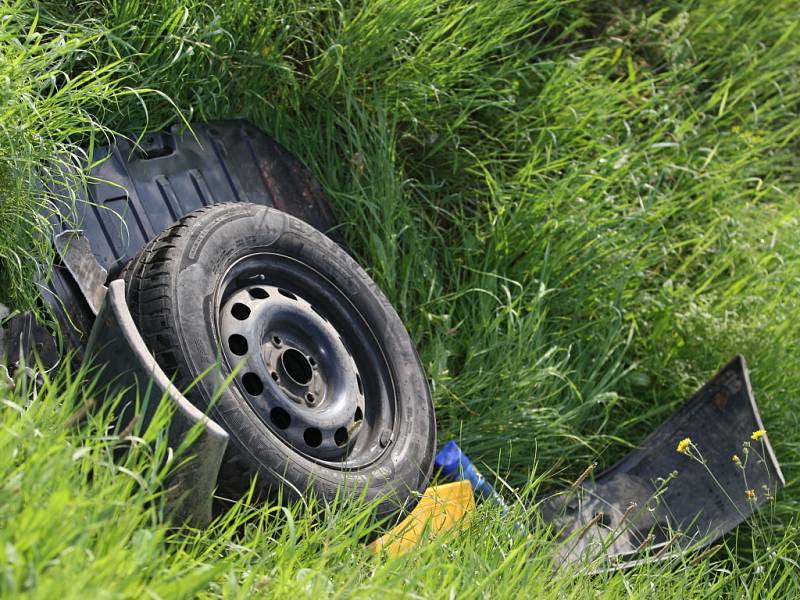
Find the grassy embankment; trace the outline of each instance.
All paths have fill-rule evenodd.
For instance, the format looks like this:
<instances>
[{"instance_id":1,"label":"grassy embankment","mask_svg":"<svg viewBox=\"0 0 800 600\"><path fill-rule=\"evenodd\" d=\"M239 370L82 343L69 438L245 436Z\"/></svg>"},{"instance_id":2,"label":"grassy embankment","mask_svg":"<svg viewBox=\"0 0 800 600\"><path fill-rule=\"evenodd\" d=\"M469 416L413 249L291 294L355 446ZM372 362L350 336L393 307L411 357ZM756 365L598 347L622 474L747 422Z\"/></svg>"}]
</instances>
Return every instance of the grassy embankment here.
<instances>
[{"instance_id":1,"label":"grassy embankment","mask_svg":"<svg viewBox=\"0 0 800 600\"><path fill-rule=\"evenodd\" d=\"M391 298L413 335L432 384L441 439L458 437L469 453L526 493L557 489L595 461L607 467L663 419L735 352L747 355L763 416L788 479L787 489L755 523L726 538L718 552L598 577L551 571L551 544L543 533L534 533L526 547L509 545L506 524L489 509L464 532L396 560L375 559L358 542L370 515L357 505L322 513L310 507L252 509L241 504L206 532L168 529L158 515L165 446L155 430L121 441L100 415L75 428L70 417L93 394L80 375L61 369L35 397L27 389L3 390L0 427L0 592L33 598L322 596L731 597L796 596L800 589L798 538L800 294L800 7L792 1L652 2L641 8L626 2L433 2L414 0L352 4L259 1L216 3L191 0L0 2L0 253L4 302L21 310L35 305L34 273L47 273L46 222L39 216L53 201L35 185L43 164L55 157L80 156L79 147L102 142L108 131L141 132L176 120L248 117L299 155L323 182L354 254ZM110 459L120 442L134 447L123 465Z\"/></svg>"}]
</instances>

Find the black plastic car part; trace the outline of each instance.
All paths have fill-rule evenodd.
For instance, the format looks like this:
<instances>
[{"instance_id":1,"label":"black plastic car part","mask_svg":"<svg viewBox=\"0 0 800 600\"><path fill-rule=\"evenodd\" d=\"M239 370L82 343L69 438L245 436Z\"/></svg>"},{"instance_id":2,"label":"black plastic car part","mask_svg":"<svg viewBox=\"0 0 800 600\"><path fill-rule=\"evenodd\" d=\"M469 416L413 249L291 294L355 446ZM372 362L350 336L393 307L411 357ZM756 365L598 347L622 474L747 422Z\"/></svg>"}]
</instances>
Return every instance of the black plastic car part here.
<instances>
[{"instance_id":1,"label":"black plastic car part","mask_svg":"<svg viewBox=\"0 0 800 600\"><path fill-rule=\"evenodd\" d=\"M147 417L161 399L168 399L176 412L169 432L171 447L181 446L185 433L195 427L202 428L201 442L191 453L203 455L174 471L170 486L171 510L178 521L188 520L199 525L208 522L211 512L211 490L215 489L228 438L218 425L197 409L173 386L142 339L125 301L125 283L119 279L129 261L154 237L194 210L224 202L245 203L275 208L299 218L338 242L334 220L320 187L306 167L281 146L248 122L235 120L192 125L191 129L175 126L168 131L151 134L137 144L124 137L115 138L109 146L97 147L89 158L88 187L76 191L77 201L68 205L69 192L53 186L53 193L64 198L64 213L54 216L54 245L58 258L52 278L46 284L44 298L57 319L61 354L71 350L78 359L88 356L100 365L109 393L122 393L127 403L121 411L122 418ZM2 354L11 359L8 370L13 374L16 365L42 358L40 349L51 349L44 361L48 366L59 360L53 336L28 315L19 315L6 324L2 338ZM416 466L428 474L431 465Z\"/></svg>"},{"instance_id":2,"label":"black plastic car part","mask_svg":"<svg viewBox=\"0 0 800 600\"><path fill-rule=\"evenodd\" d=\"M85 190L80 190L77 201L54 219L59 259L44 297L55 313L68 347L80 351L85 345L98 309L100 284L117 277L127 263L152 239L176 221L195 209L223 202L246 202L276 208L300 218L337 241L334 218L319 184L307 168L283 147L247 121L231 120L192 125L191 129L176 125L167 131L148 134L138 144L124 137L117 137L111 145L96 147L88 162L96 165L87 175L89 183ZM55 188L55 194L68 198L68 194Z\"/></svg>"},{"instance_id":3,"label":"black plastic car part","mask_svg":"<svg viewBox=\"0 0 800 600\"><path fill-rule=\"evenodd\" d=\"M173 384L151 353L134 322L127 304L124 281L118 279L111 282L105 295L94 327L89 338L86 353L93 358L94 364L103 366L101 372L107 391L111 394L122 394L122 401L118 409L120 426L128 428L135 418L138 426L145 427L161 404L166 403L171 416L168 432L170 447L180 449L187 439L191 439L191 448L184 448L185 455L175 457L181 465L172 469L165 486L165 507L175 522L204 526L212 520L213 495L229 438L228 433L196 407ZM193 459L185 462L186 453Z\"/></svg>"},{"instance_id":4,"label":"black plastic car part","mask_svg":"<svg viewBox=\"0 0 800 600\"><path fill-rule=\"evenodd\" d=\"M766 433L754 398L744 357L738 355L636 448L616 464L596 477L592 476L547 500L542 506L543 519L552 526L562 541L560 563L570 565L583 564L594 570L632 566L640 563L666 559L680 552L709 545L752 515L758 507L773 498L786 483Z\"/></svg>"}]
</instances>

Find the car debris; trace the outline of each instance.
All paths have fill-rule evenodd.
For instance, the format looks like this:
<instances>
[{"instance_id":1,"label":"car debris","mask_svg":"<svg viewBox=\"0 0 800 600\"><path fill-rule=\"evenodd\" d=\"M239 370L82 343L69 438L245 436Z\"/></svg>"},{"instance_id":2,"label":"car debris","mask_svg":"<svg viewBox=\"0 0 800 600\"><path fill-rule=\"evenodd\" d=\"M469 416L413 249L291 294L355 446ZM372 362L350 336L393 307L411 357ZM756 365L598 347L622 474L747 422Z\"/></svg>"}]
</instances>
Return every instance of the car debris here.
<instances>
[{"instance_id":1,"label":"car debris","mask_svg":"<svg viewBox=\"0 0 800 600\"><path fill-rule=\"evenodd\" d=\"M119 422L146 424L162 401L171 405L170 445L178 448L192 435L191 459L175 470L167 484L167 500L174 522L205 526L213 517L212 497L221 486L248 485L254 472L274 486L283 484L299 496L309 490L332 498L341 490L368 489L367 498L386 497L380 514L388 523L406 517L370 547L396 555L469 517L476 497L494 502L507 514L510 507L453 441L437 455L436 466L452 483L426 488L434 467L435 422L427 383L409 337L395 313L345 251L320 186L301 163L273 140L246 121L222 121L150 134L137 143L122 137L94 152L88 185L72 212L55 217L53 245L58 259L44 298L57 320L57 332L37 323L30 314L1 316L0 351L5 358L2 377L6 384L36 360L48 368L69 354L97 365L106 392L124 394ZM752 392L744 357L737 356L637 448L600 476L588 471L585 478L538 504L539 512L561 542L561 564L598 564L617 569L707 545L742 522L785 484L767 435L752 440L748 461L732 461L753 432L764 430ZM209 396L227 380L233 390L218 407ZM186 397L182 385L224 365ZM675 451L680 441L689 439L696 457ZM277 250L271 244L283 235L296 241Z\"/></svg>"},{"instance_id":2,"label":"car debris","mask_svg":"<svg viewBox=\"0 0 800 600\"><path fill-rule=\"evenodd\" d=\"M551 497L541 505L543 518L552 525L562 542L560 559L566 563L589 562L601 557L618 566L632 566L644 560L665 559L679 552L708 546L751 516L757 508L774 497L785 484L785 479L768 438L754 398L745 359L740 355L734 358L634 450L604 472ZM689 444L696 444L696 461L684 453ZM749 455L746 461L734 459L745 452ZM756 440L752 439L754 432L762 432Z\"/></svg>"},{"instance_id":3,"label":"car debris","mask_svg":"<svg viewBox=\"0 0 800 600\"><path fill-rule=\"evenodd\" d=\"M540 501L535 508L560 542L557 560L559 565L585 565L595 572L625 568L646 562L666 560L678 554L707 547L750 517L759 507L772 499L786 483L757 408L744 357L736 356L664 423L654 431L636 449L596 477L591 466L570 487ZM477 499L499 506L501 516L510 515L511 508L454 441L450 441L437 453L436 466L445 479L470 483ZM456 526L457 521L438 522L437 534ZM525 532L525 524L515 523L515 530ZM408 538L401 528L397 535Z\"/></svg>"}]
</instances>

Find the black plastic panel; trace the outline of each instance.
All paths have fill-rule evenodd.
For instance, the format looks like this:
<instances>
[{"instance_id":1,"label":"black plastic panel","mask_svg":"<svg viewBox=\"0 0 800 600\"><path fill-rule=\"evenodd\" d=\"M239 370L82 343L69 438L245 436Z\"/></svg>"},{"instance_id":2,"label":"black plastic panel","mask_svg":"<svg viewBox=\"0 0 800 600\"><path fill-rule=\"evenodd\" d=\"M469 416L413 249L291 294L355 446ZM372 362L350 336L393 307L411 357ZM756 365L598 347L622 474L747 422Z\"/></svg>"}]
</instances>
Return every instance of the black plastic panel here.
<instances>
[{"instance_id":1,"label":"black plastic panel","mask_svg":"<svg viewBox=\"0 0 800 600\"><path fill-rule=\"evenodd\" d=\"M225 202L247 202L274 207L300 218L337 240L333 216L319 184L304 164L271 138L247 121L230 120L192 125L191 129L176 125L166 131L149 134L137 144L120 136L111 145L95 148L91 160L99 165L89 172L90 183L75 203L73 213L56 216L55 234L76 230L88 242L89 260L95 260L112 281L147 242L191 211L208 205ZM44 297L57 317L68 345L81 352L95 315L69 269L57 263Z\"/></svg>"},{"instance_id":2,"label":"black plastic panel","mask_svg":"<svg viewBox=\"0 0 800 600\"><path fill-rule=\"evenodd\" d=\"M200 207L222 202L249 202L278 208L301 218L326 233L335 225L319 185L304 165L280 145L248 122L236 120L192 125L192 131L174 125L168 132L149 134L137 149L131 141L119 137L111 147L99 147L91 158L95 161L106 158L90 175L97 181L89 186L86 196L76 206L77 215L70 215L59 227L80 229L86 237L97 260L113 276L151 239L186 214Z\"/></svg>"}]
</instances>

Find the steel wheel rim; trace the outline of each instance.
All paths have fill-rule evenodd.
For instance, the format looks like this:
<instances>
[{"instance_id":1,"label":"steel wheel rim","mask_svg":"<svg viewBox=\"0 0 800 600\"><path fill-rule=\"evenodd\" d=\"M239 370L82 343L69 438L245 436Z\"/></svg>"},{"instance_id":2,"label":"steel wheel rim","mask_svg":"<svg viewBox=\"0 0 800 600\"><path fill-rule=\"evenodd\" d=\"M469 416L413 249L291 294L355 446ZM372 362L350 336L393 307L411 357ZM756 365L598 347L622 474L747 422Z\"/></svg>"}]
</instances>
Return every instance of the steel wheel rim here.
<instances>
[{"instance_id":1,"label":"steel wheel rim","mask_svg":"<svg viewBox=\"0 0 800 600\"><path fill-rule=\"evenodd\" d=\"M263 423L282 441L307 458L337 468L354 469L376 461L391 443L396 423L396 393L390 365L369 323L341 289L305 262L277 253L253 252L237 260L223 278L217 303L217 330L224 361L233 374L234 386Z\"/></svg>"}]
</instances>

